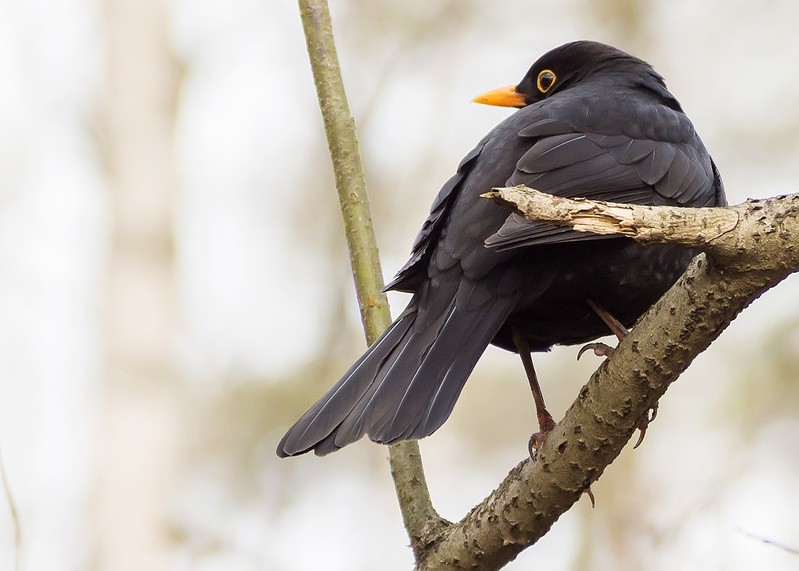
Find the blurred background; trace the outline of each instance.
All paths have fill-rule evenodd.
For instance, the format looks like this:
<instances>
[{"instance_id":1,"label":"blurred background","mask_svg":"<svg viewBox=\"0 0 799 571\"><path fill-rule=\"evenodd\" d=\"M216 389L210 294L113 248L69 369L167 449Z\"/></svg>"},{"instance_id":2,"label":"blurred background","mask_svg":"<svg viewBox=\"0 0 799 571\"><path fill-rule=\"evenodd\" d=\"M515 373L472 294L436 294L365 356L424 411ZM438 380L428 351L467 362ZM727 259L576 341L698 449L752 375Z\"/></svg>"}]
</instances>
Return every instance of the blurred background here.
<instances>
[{"instance_id":1,"label":"blurred background","mask_svg":"<svg viewBox=\"0 0 799 571\"><path fill-rule=\"evenodd\" d=\"M0 0L0 452L19 515L23 570L205 570L410 569L412 562L382 447L362 441L329 457L278 460L273 452L280 435L364 349L330 167L296 5L290 0ZM469 99L485 90L518 81L537 57L556 45L582 37L608 42L654 63L691 117L723 174L731 203L796 191L799 172L799 80L797 74L799 4L790 0L672 0L450 1L333 0L331 7L341 63L359 131L386 277L400 267L435 194L465 153L510 111L473 105ZM799 548L797 477L799 465L799 306L794 278L755 301L669 391L641 449L625 451L594 487L596 509L584 498L508 568L566 570L798 569L799 557L782 547ZM421 444L434 503L443 516L457 521L522 459L536 419L518 358L491 348L481 361L446 426ZM575 362L576 348L559 348L535 359L551 412L559 418L597 364L596 358ZM14 535L8 505L0 498L0 570L14 567ZM408 297L391 296L395 316Z\"/></svg>"}]
</instances>

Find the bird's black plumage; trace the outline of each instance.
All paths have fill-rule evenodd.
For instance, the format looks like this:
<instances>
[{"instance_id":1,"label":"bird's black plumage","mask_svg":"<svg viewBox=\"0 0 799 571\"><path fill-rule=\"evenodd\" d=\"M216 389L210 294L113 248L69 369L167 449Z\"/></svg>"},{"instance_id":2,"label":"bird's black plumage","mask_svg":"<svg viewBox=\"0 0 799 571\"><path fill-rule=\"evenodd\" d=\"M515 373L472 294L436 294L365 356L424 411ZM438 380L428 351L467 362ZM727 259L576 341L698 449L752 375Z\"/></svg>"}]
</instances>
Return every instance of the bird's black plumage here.
<instances>
[{"instance_id":1,"label":"bird's black plumage","mask_svg":"<svg viewBox=\"0 0 799 571\"><path fill-rule=\"evenodd\" d=\"M470 372L489 343L514 351L512 332L521 333L532 350L541 352L556 344L578 344L608 333L607 329L585 300L593 299L628 327L662 295L685 269L694 252L672 246L642 246L626 238L609 238L526 220L480 195L497 186L522 184L557 195L647 205L715 206L726 204L720 176L701 140L662 78L648 64L614 48L596 42L578 41L556 48L537 60L514 91L521 109L497 126L468 154L435 199L431 211L413 245L411 258L386 288L414 293L408 307L341 379L290 428L276 449L281 457L313 451L322 456L366 436L384 444L427 436L440 427L449 415Z\"/></svg>"}]
</instances>

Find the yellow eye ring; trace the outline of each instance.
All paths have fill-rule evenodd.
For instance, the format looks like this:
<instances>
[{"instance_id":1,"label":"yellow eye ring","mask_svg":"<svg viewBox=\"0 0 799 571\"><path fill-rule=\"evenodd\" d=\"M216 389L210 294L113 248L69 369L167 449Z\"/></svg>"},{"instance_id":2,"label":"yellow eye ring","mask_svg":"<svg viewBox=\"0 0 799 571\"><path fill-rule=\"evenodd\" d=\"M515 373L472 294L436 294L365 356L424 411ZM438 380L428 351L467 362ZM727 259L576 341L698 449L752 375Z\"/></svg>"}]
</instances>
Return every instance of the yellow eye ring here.
<instances>
[{"instance_id":1,"label":"yellow eye ring","mask_svg":"<svg viewBox=\"0 0 799 571\"><path fill-rule=\"evenodd\" d=\"M538 89L542 94L546 94L554 85L557 78L554 72L548 69L546 69L541 71L538 75L536 85Z\"/></svg>"}]
</instances>

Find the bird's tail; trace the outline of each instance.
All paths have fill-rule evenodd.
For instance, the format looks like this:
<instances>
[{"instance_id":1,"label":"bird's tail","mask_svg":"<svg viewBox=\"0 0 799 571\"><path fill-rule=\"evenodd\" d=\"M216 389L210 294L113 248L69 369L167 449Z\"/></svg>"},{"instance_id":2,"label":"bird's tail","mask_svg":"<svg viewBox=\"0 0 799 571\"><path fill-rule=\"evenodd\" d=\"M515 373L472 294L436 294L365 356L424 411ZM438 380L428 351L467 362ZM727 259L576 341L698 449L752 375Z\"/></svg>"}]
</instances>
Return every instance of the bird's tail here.
<instances>
[{"instance_id":1,"label":"bird's tail","mask_svg":"<svg viewBox=\"0 0 799 571\"><path fill-rule=\"evenodd\" d=\"M425 437L438 429L449 416L465 382L479 358L512 309L517 297L513 291L500 292L490 280L470 281L460 276L454 280L441 279L436 286L426 282L414 296L408 307L367 351L326 394L321 397L289 430L278 445L277 454L282 457L297 455L312 450L318 455L330 453L361 438L365 433L376 442L388 444Z\"/></svg>"}]
</instances>

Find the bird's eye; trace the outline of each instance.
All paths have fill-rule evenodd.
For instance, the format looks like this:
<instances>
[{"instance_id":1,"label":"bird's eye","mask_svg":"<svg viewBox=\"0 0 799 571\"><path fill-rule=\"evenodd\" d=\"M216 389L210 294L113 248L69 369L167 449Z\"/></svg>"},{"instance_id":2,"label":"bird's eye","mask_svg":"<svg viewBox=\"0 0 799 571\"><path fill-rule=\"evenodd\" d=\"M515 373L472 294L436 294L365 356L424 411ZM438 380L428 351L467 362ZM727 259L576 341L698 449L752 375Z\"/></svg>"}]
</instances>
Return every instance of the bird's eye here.
<instances>
[{"instance_id":1,"label":"bird's eye","mask_svg":"<svg viewBox=\"0 0 799 571\"><path fill-rule=\"evenodd\" d=\"M550 69L545 69L540 72L537 78L537 87L540 92L544 94L548 92L552 88L555 83L556 79L556 75Z\"/></svg>"}]
</instances>

